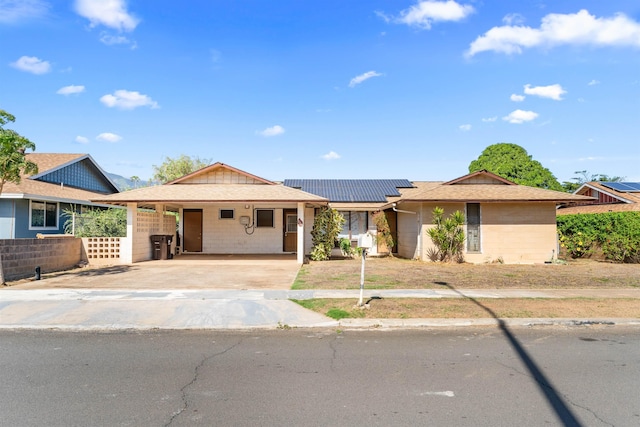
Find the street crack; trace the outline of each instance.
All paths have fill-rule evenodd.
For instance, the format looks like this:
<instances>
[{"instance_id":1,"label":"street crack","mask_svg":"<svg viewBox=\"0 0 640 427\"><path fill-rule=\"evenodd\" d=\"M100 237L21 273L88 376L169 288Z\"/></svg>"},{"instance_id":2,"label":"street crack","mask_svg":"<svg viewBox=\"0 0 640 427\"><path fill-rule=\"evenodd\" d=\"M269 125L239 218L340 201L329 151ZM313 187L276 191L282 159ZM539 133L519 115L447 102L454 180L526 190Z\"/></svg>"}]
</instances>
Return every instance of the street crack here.
<instances>
[{"instance_id":1,"label":"street crack","mask_svg":"<svg viewBox=\"0 0 640 427\"><path fill-rule=\"evenodd\" d=\"M183 413L189 408L189 402L187 390L194 384L197 382L200 370L207 362L214 358L225 354L240 345L244 341L241 338L238 342L221 351L205 357L196 365L192 379L180 389L183 406L178 411L174 412L168 422L163 427L168 427Z\"/></svg>"}]
</instances>

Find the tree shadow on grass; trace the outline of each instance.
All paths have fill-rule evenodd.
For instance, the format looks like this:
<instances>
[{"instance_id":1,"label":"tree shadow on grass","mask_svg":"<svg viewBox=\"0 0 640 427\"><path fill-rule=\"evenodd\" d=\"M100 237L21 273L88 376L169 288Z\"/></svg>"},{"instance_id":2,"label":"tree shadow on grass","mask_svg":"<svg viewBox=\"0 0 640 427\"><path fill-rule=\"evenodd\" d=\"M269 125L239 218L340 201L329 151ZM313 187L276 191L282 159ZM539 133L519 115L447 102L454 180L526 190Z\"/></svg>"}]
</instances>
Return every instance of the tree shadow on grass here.
<instances>
[{"instance_id":1,"label":"tree shadow on grass","mask_svg":"<svg viewBox=\"0 0 640 427\"><path fill-rule=\"evenodd\" d=\"M488 313L492 318L496 319L501 330L534 379L538 387L554 410L557 416L564 426L579 427L582 425L576 416L566 404L561 396L544 373L538 366L534 359L530 356L508 327L505 321L497 316L492 310L484 305L474 298L466 295L455 288L446 282L433 282L438 285L445 286L464 298L468 299Z\"/></svg>"}]
</instances>

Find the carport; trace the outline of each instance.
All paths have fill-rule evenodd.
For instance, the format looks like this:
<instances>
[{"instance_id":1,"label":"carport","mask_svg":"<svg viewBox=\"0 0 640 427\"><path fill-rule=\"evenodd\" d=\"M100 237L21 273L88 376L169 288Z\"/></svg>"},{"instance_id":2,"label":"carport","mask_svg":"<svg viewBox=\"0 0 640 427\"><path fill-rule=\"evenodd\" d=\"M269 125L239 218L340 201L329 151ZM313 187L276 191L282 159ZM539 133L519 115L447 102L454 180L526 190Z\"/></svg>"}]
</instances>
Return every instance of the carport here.
<instances>
[{"instance_id":1,"label":"carport","mask_svg":"<svg viewBox=\"0 0 640 427\"><path fill-rule=\"evenodd\" d=\"M177 256L183 254L234 255L272 255L295 254L297 263L302 264L305 256L311 249L311 230L313 225L314 209L328 204L328 199L261 178L221 163L217 163L163 185L141 188L106 196L93 202L123 206L127 208L127 236L120 241L120 261L127 264L153 259L150 235L172 235L171 253Z\"/></svg>"}]
</instances>

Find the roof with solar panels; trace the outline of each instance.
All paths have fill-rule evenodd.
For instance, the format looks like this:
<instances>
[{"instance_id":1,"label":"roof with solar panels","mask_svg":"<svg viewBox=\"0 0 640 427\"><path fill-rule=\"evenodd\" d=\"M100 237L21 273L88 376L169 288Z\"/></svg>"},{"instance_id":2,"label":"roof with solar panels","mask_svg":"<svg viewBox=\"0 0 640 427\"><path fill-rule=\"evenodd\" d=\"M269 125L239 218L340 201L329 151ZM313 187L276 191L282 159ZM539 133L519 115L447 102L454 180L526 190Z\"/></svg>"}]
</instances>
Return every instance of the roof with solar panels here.
<instances>
[{"instance_id":1,"label":"roof with solar panels","mask_svg":"<svg viewBox=\"0 0 640 427\"><path fill-rule=\"evenodd\" d=\"M562 215L572 214L640 211L640 182L600 182L596 181L586 183L576 190L573 194L595 197L595 201L571 205L558 209L557 214Z\"/></svg>"}]
</instances>

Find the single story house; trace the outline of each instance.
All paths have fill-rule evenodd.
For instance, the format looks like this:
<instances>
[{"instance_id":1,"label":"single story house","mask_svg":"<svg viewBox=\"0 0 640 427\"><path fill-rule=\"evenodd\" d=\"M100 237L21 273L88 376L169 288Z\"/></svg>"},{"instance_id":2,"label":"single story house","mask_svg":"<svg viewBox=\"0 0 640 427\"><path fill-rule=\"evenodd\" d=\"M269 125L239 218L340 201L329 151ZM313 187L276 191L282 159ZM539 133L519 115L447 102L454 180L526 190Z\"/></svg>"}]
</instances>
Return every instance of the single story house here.
<instances>
[{"instance_id":1,"label":"single story house","mask_svg":"<svg viewBox=\"0 0 640 427\"><path fill-rule=\"evenodd\" d=\"M629 211L640 211L640 183L636 182L587 182L580 186L573 194L592 197L592 200L570 202L560 207L557 211L557 215L562 215L592 213L622 212Z\"/></svg>"},{"instance_id":2,"label":"single story house","mask_svg":"<svg viewBox=\"0 0 640 427\"><path fill-rule=\"evenodd\" d=\"M222 163L216 163L164 185L137 189L92 199L96 203L113 204L127 207L127 238L121 240L120 251L122 262L127 263L152 259L151 234L168 234L174 236L171 250L177 253L230 254L275 254L296 253L299 264L311 250L311 232L316 207L330 206L350 216L342 234L352 239L366 231L376 231L370 220L371 212L385 211L397 244L393 249L401 257L428 260L432 245L426 231L432 224L432 208L442 207L447 215L456 210L463 211L467 219L465 257L468 262L542 263L557 255L557 240L555 214L557 204L592 200L588 197L518 185L486 171L477 172L446 182L412 182L405 180L288 180L282 183L267 180ZM376 196L361 196L374 187ZM176 232L176 215L179 220Z\"/></svg>"},{"instance_id":3,"label":"single story house","mask_svg":"<svg viewBox=\"0 0 640 427\"><path fill-rule=\"evenodd\" d=\"M173 235L171 251L178 253L231 254L275 254L296 253L298 262L303 263L305 254L311 251L311 230L313 225L314 209L329 204L327 199L264 179L222 163L216 163L163 185L141 188L93 199L97 203L108 203L127 207L127 238L120 240L121 262L128 263L152 259L150 236L160 234ZM179 219L176 231L176 214Z\"/></svg>"},{"instance_id":4,"label":"single story house","mask_svg":"<svg viewBox=\"0 0 640 427\"><path fill-rule=\"evenodd\" d=\"M89 201L94 198L119 192L117 187L89 154L29 153L26 158L37 165L39 172L31 176L22 176L20 184L5 183L0 199L0 239L33 238L38 234L64 234L65 210L73 210L80 211L89 207L102 206Z\"/></svg>"}]
</instances>

